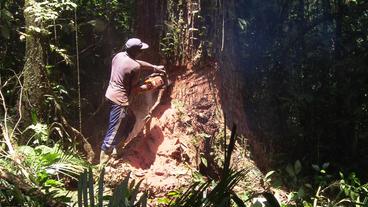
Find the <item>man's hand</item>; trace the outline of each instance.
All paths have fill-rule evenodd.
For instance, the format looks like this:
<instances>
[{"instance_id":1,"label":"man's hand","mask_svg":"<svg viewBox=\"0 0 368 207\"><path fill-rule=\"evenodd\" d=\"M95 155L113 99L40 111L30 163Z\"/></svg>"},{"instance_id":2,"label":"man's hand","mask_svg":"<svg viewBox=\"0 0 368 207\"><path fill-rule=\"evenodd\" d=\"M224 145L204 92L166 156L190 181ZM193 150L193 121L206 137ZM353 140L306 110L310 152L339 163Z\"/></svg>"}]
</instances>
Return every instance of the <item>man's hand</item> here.
<instances>
[{"instance_id":1,"label":"man's hand","mask_svg":"<svg viewBox=\"0 0 368 207\"><path fill-rule=\"evenodd\" d=\"M153 69L155 73L156 71L159 72L166 73L164 69L164 66L162 65L154 65L150 63L140 60L134 60L137 62L141 65L142 69L149 70L153 71L151 70Z\"/></svg>"},{"instance_id":2,"label":"man's hand","mask_svg":"<svg viewBox=\"0 0 368 207\"><path fill-rule=\"evenodd\" d=\"M145 123L149 122L151 120L152 116L151 112L147 114L143 120L145 121Z\"/></svg>"},{"instance_id":3,"label":"man's hand","mask_svg":"<svg viewBox=\"0 0 368 207\"><path fill-rule=\"evenodd\" d=\"M162 65L155 65L154 67L154 71L157 72L166 73L165 69L164 71L164 66Z\"/></svg>"}]
</instances>

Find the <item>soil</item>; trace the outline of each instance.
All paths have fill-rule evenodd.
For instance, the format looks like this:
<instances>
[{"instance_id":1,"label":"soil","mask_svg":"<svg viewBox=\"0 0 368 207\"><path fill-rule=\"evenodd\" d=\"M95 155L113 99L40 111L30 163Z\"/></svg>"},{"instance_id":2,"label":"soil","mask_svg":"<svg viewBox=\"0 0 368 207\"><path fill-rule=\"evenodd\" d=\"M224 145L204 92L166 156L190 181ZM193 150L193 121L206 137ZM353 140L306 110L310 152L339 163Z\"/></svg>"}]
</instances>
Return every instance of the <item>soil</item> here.
<instances>
[{"instance_id":1,"label":"soil","mask_svg":"<svg viewBox=\"0 0 368 207\"><path fill-rule=\"evenodd\" d=\"M161 103L153 112L152 117L148 122L144 120L150 108L156 100L158 92L151 92L135 97L131 105L137 121L132 132L119 149L117 156L111 160L106 168L106 181L108 186L113 187L122 181L130 171L132 180L143 180L141 188L150 192L152 206L158 206L158 198L163 197L170 192L190 185L193 179L193 173L200 172L210 179L216 179L219 168L212 156L214 149L213 143L218 137L224 126L216 83L216 71L213 65L209 64L203 67L197 68L192 66L169 68L170 80L173 84L167 89ZM240 191L248 187L256 191L262 191L266 188L262 185L262 174L248 157L244 146L238 146L233 158L234 167L238 169L247 168L247 175L250 179L238 187ZM210 162L206 168L200 160L201 153Z\"/></svg>"}]
</instances>

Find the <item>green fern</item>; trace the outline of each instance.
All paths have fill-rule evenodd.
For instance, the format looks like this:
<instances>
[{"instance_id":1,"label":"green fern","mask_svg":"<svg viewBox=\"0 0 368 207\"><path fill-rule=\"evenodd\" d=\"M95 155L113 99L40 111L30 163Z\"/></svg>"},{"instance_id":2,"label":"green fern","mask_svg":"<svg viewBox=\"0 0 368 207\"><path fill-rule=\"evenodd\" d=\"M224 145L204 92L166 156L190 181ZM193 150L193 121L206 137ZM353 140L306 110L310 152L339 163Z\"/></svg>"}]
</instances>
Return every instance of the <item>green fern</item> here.
<instances>
[{"instance_id":1,"label":"green fern","mask_svg":"<svg viewBox=\"0 0 368 207\"><path fill-rule=\"evenodd\" d=\"M64 175L76 179L79 174L85 169L86 163L80 158L76 157L76 155L69 154L62 151L59 145L55 144L54 147L50 147L43 145L38 146L33 148L29 146L20 146L18 149L19 154L25 158L24 161L25 166L31 171L34 176L42 172L46 172L49 176L55 176Z\"/></svg>"}]
</instances>

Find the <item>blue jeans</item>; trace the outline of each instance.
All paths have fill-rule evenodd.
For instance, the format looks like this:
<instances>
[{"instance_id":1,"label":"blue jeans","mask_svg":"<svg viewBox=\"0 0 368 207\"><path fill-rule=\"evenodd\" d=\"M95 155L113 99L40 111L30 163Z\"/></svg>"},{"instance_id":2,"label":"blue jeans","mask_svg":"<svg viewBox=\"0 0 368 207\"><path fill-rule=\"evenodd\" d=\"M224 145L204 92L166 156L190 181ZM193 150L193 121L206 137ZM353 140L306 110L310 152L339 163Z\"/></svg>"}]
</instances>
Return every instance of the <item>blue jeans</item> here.
<instances>
[{"instance_id":1,"label":"blue jeans","mask_svg":"<svg viewBox=\"0 0 368 207\"><path fill-rule=\"evenodd\" d=\"M134 126L135 122L135 117L133 113L129 108L128 106L121 106L110 101L111 106L110 111L109 125L101 147L101 151L102 150L106 152L109 152L119 144L123 138L127 138L129 134L132 130Z\"/></svg>"}]
</instances>

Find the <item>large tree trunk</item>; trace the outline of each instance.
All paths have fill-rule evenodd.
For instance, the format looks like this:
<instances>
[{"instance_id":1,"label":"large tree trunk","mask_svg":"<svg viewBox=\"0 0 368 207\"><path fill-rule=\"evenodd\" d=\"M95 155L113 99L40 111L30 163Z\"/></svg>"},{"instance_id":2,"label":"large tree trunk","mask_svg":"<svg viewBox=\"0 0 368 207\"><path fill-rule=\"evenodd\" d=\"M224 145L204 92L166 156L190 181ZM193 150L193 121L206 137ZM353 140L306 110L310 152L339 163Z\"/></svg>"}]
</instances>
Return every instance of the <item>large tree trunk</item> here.
<instances>
[{"instance_id":1,"label":"large tree trunk","mask_svg":"<svg viewBox=\"0 0 368 207\"><path fill-rule=\"evenodd\" d=\"M158 53L160 45L160 35L162 35L164 27L165 15L166 17L167 1L165 0L152 0L148 1L142 0L138 0L136 3L136 23L135 28L136 32L136 36L146 42L150 45L149 52L144 53L144 59L155 64L159 64L160 58L161 58Z\"/></svg>"},{"instance_id":2,"label":"large tree trunk","mask_svg":"<svg viewBox=\"0 0 368 207\"><path fill-rule=\"evenodd\" d=\"M24 72L24 84L23 82L24 92L25 96L23 109L25 121L26 123L30 123L30 117L31 112L37 115L38 119L43 122L46 113L45 100L45 96L49 92L50 86L45 69L45 55L46 47L43 40L44 39L42 33L33 31L35 30L29 28L42 28L42 22L36 22L33 13L24 11L25 23L27 33L26 42L26 46ZM24 9L35 3L35 0L25 0L25 4Z\"/></svg>"}]
</instances>

